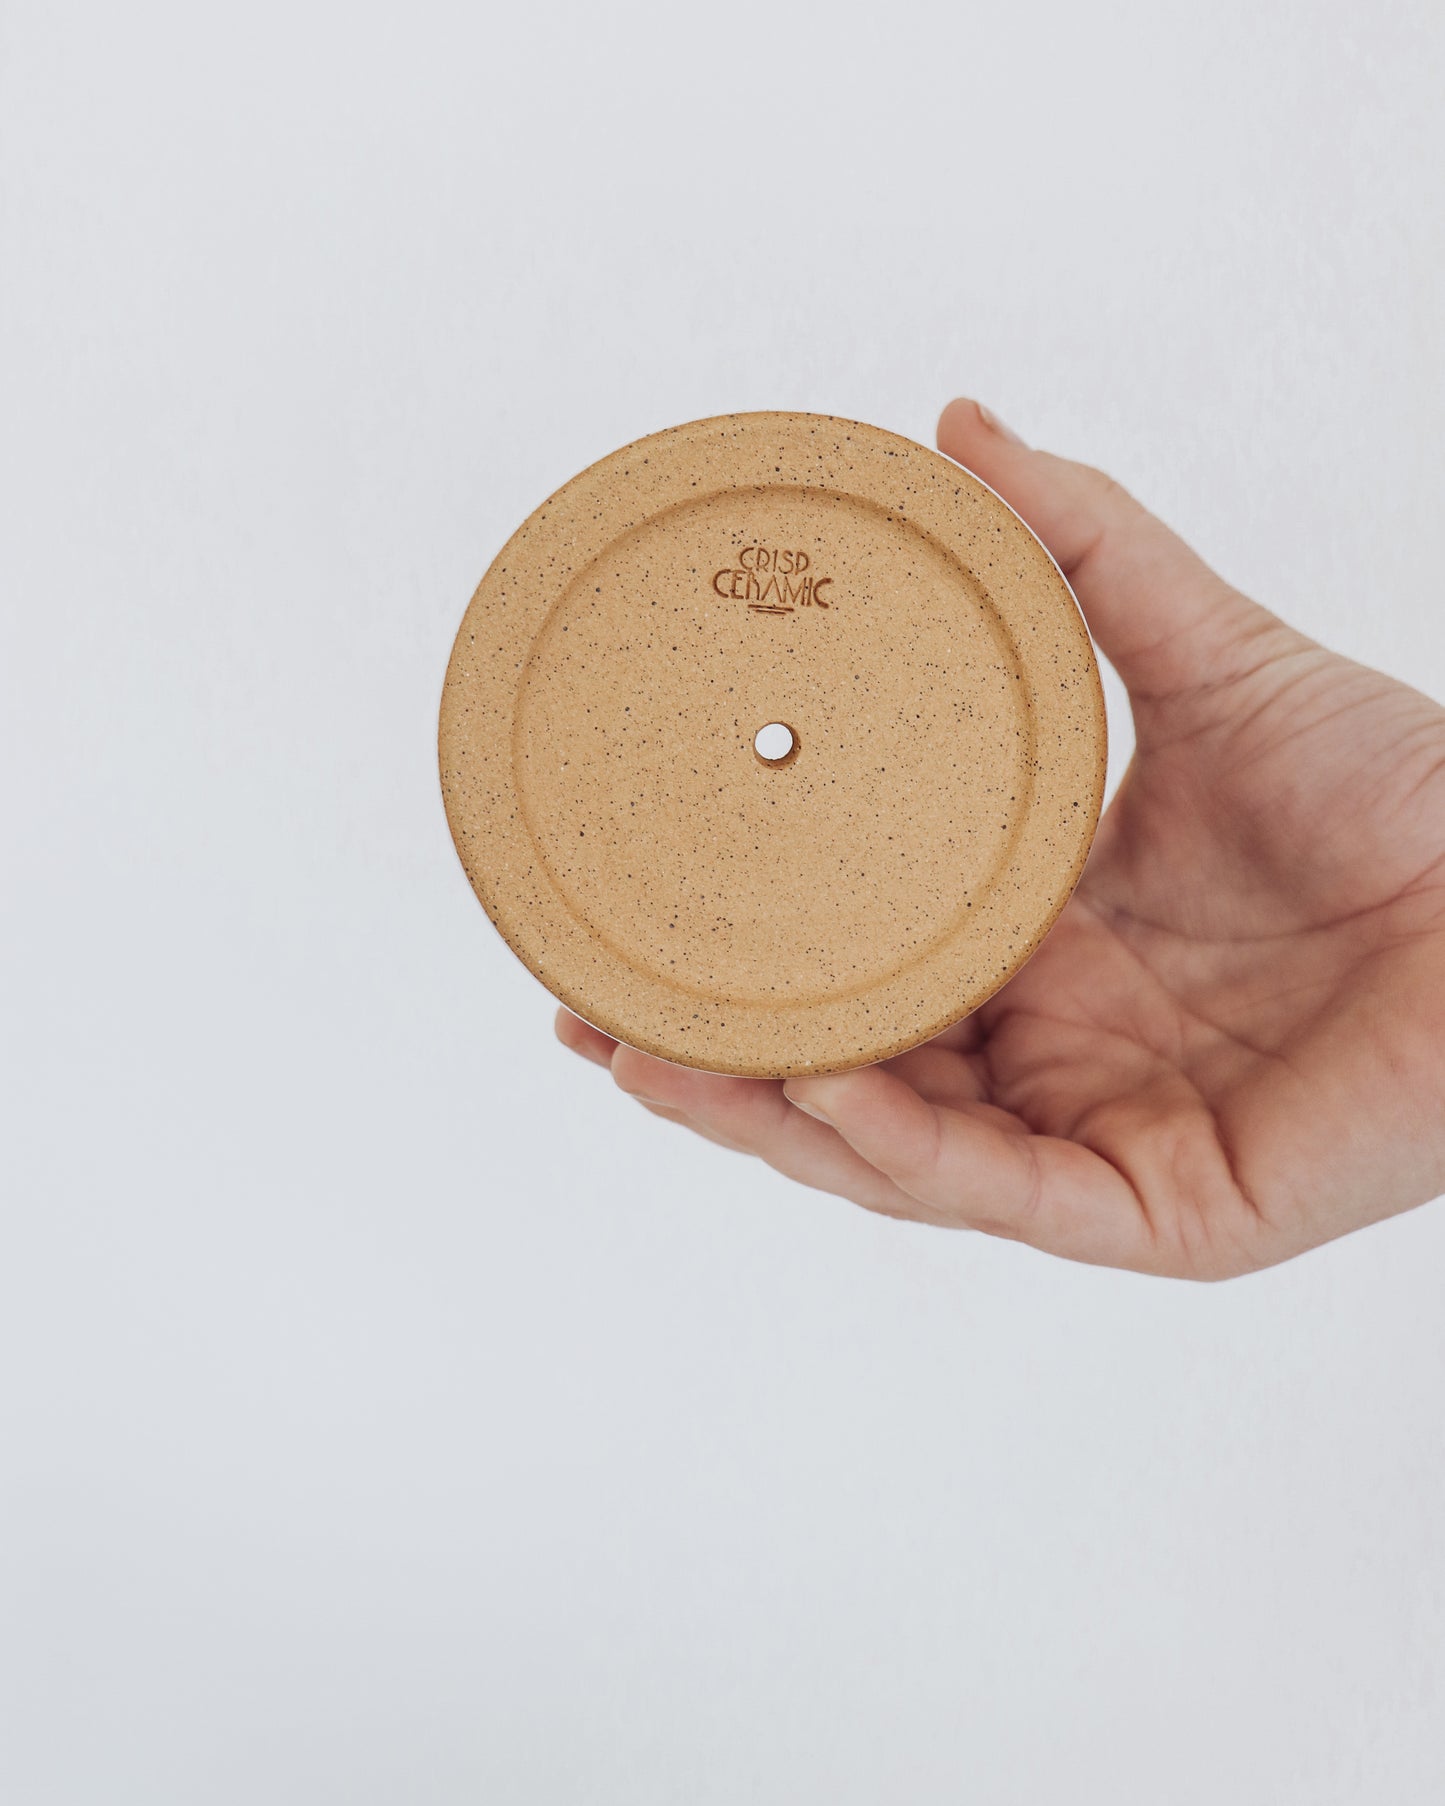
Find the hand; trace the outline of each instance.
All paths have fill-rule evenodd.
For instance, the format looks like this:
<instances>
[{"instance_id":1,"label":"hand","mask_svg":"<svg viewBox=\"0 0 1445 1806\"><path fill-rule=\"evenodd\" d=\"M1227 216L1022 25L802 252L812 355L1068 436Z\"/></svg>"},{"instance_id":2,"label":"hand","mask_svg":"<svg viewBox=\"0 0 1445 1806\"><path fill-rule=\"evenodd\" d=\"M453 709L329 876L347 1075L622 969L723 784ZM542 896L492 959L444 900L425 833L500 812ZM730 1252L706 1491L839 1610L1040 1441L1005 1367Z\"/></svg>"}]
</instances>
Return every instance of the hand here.
<instances>
[{"instance_id":1,"label":"hand","mask_svg":"<svg viewBox=\"0 0 1445 1806\"><path fill-rule=\"evenodd\" d=\"M1033 960L983 1007L930 1043L870 1068L780 1082L713 1075L643 1055L560 1011L556 1032L657 1113L877 1212L1012 1237L1065 1257L1180 1277L1221 1278L1265 1266L1445 1192L1445 711L1418 691L1324 649L1234 589L1114 481L1095 469L1029 448L972 401L954 401L939 421L938 446L995 488L1039 534L1071 582L1097 642L1129 690L1137 747L1073 896Z\"/></svg>"}]
</instances>

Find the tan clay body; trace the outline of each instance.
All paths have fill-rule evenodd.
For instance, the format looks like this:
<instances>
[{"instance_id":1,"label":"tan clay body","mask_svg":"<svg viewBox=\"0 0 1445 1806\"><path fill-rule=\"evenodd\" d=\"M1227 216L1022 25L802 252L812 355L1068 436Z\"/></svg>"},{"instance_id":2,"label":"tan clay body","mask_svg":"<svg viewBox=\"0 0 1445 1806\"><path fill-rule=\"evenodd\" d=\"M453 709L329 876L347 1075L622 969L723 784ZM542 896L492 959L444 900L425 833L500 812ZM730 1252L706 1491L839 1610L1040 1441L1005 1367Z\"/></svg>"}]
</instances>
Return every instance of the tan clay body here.
<instances>
[{"instance_id":1,"label":"tan clay body","mask_svg":"<svg viewBox=\"0 0 1445 1806\"><path fill-rule=\"evenodd\" d=\"M608 1034L669 1060L725 1072L772 1077L839 1070L884 1058L928 1038L987 999L1031 954L1077 881L1098 820L1105 766L1104 704L1090 638L1064 578L1027 526L982 483L935 451L867 425L811 414L755 413L692 422L635 442L585 470L539 508L500 552L469 605L450 660L440 718L440 765L448 820L472 886L506 941L556 997ZM791 730L791 750L775 762L759 757L754 736L770 722Z\"/></svg>"}]
</instances>

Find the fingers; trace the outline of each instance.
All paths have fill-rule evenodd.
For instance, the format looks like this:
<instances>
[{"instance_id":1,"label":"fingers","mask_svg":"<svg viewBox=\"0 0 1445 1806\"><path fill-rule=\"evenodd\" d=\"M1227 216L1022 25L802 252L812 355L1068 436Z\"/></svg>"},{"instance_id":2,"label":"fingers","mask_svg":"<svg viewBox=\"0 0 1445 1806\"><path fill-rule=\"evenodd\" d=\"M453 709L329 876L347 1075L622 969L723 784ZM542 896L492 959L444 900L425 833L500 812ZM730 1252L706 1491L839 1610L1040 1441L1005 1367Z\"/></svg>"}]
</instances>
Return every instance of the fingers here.
<instances>
[{"instance_id":1,"label":"fingers","mask_svg":"<svg viewBox=\"0 0 1445 1806\"><path fill-rule=\"evenodd\" d=\"M945 408L937 427L938 448L976 474L1008 502L1042 540L1070 582L1094 637L1137 703L1163 699L1244 674L1277 644L1281 651L1306 642L1267 611L1231 587L1178 536L1108 475L1093 467L1029 447L974 400L958 398Z\"/></svg>"},{"instance_id":2,"label":"fingers","mask_svg":"<svg viewBox=\"0 0 1445 1806\"><path fill-rule=\"evenodd\" d=\"M818 1112L851 1148L917 1204L919 1216L1018 1240L1070 1259L1124 1267L1149 1268L1155 1261L1152 1233L1135 1193L1119 1172L1096 1154L1075 1143L1030 1133L1013 1118L989 1105L966 1103L957 1108L930 1103L895 1073L874 1066L847 1073L785 1081L784 1093L802 1108Z\"/></svg>"},{"instance_id":3,"label":"fingers","mask_svg":"<svg viewBox=\"0 0 1445 1806\"><path fill-rule=\"evenodd\" d=\"M618 1043L611 1037L587 1023L563 1006L559 1008L554 1019L554 1031L559 1041L573 1051L603 1067L610 1067L612 1054Z\"/></svg>"},{"instance_id":4,"label":"fingers","mask_svg":"<svg viewBox=\"0 0 1445 1806\"><path fill-rule=\"evenodd\" d=\"M791 1106L778 1082L713 1074L661 1060L619 1043L611 1063L617 1086L659 1112L671 1113L697 1131L740 1151L754 1153L786 1177L841 1196L881 1214L933 1222L943 1220L904 1193L829 1128Z\"/></svg>"},{"instance_id":5,"label":"fingers","mask_svg":"<svg viewBox=\"0 0 1445 1806\"><path fill-rule=\"evenodd\" d=\"M783 1175L891 1217L990 1233L1024 1241L1069 1258L1121 1266L1147 1266L1151 1252L1146 1220L1125 1180L1100 1158L1072 1144L1032 1135L1016 1117L987 1103L981 1053L971 1046L972 1032L945 1037L877 1066L835 1076L775 1082L714 1074L660 1060L605 1036L563 1010L556 1031L566 1045L610 1069L616 1084L651 1112L735 1151L755 1154Z\"/></svg>"},{"instance_id":6,"label":"fingers","mask_svg":"<svg viewBox=\"0 0 1445 1806\"><path fill-rule=\"evenodd\" d=\"M733 1152L750 1153L751 1150L714 1132L691 1118L681 1111L661 1105L639 1096L635 1099L651 1114L689 1129L693 1133Z\"/></svg>"},{"instance_id":7,"label":"fingers","mask_svg":"<svg viewBox=\"0 0 1445 1806\"><path fill-rule=\"evenodd\" d=\"M732 1078L674 1065L625 1046L580 1019L564 1007L558 1009L554 1026L558 1039L573 1051L611 1071L616 1083L652 1114L680 1124L720 1146L758 1156L785 1176L844 1197L873 1211L890 1216L917 1219L921 1209L853 1151L834 1133L788 1103L777 1082Z\"/></svg>"},{"instance_id":8,"label":"fingers","mask_svg":"<svg viewBox=\"0 0 1445 1806\"><path fill-rule=\"evenodd\" d=\"M980 1052L951 1048L934 1041L886 1059L881 1065L904 1080L910 1088L930 1102L956 1106L966 1102L987 1102L990 1086L986 1056Z\"/></svg>"},{"instance_id":9,"label":"fingers","mask_svg":"<svg viewBox=\"0 0 1445 1806\"><path fill-rule=\"evenodd\" d=\"M613 1054L619 1045L617 1041L576 1016L564 1006L559 1009L554 1020L554 1028L558 1039L571 1050L610 1072ZM636 1099L652 1114L687 1127L704 1138L735 1151L745 1152L749 1150L717 1133L706 1126L692 1121L681 1111L640 1096Z\"/></svg>"}]
</instances>

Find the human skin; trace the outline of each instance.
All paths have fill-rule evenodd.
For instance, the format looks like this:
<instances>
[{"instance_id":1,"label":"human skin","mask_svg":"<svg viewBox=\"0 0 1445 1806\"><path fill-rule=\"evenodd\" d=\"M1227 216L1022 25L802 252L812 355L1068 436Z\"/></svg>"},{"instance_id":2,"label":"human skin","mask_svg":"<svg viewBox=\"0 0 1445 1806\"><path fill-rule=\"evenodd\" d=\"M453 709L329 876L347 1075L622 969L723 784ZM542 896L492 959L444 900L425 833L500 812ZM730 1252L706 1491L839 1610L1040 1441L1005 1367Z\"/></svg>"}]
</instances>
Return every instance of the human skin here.
<instances>
[{"instance_id":1,"label":"human skin","mask_svg":"<svg viewBox=\"0 0 1445 1806\"><path fill-rule=\"evenodd\" d=\"M559 1010L556 1034L650 1110L806 1183L890 1216L1001 1235L1071 1259L1177 1277L1221 1279L1264 1267L1445 1193L1445 710L1417 690L1325 649L1228 584L1119 484L1095 468L1030 448L974 400L956 400L939 419L938 448L980 476L1027 520L1069 578L1094 636L1129 691L1137 745L1074 893L1034 958L985 1005L929 1043L871 1067L783 1082L710 1074L643 1054Z\"/></svg>"}]
</instances>

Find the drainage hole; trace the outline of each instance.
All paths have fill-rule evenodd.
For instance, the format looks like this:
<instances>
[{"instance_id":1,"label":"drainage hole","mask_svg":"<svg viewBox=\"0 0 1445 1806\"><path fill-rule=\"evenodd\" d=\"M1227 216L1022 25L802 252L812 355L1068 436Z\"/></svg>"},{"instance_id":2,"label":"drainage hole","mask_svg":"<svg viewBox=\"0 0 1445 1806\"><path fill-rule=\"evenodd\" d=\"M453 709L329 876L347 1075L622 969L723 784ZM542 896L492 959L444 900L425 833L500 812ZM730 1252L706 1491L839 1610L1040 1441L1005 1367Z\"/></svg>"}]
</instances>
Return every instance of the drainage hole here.
<instances>
[{"instance_id":1,"label":"drainage hole","mask_svg":"<svg viewBox=\"0 0 1445 1806\"><path fill-rule=\"evenodd\" d=\"M796 741L792 730L785 723L773 722L760 727L754 738L754 749L757 755L765 764L778 765L787 761L796 749Z\"/></svg>"}]
</instances>

